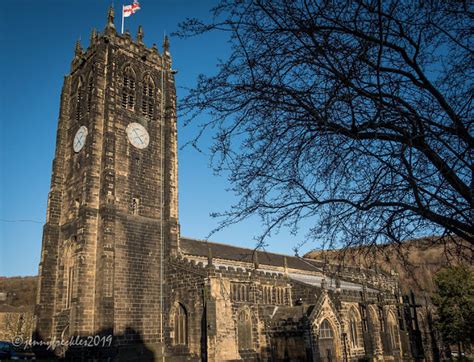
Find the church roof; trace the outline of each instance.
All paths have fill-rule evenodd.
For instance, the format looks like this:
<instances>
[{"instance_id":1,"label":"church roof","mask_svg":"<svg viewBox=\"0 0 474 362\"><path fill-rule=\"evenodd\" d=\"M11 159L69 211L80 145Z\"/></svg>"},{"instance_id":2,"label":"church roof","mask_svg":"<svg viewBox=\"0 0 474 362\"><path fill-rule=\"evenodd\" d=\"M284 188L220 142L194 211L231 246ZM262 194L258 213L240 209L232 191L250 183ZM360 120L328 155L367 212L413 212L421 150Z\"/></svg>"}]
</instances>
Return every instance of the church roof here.
<instances>
[{"instance_id":1,"label":"church roof","mask_svg":"<svg viewBox=\"0 0 474 362\"><path fill-rule=\"evenodd\" d=\"M247 263L253 263L255 256L255 249L244 248L235 246L212 242L187 238L180 238L180 245L181 251L185 254L203 257L208 257L210 248L213 258L223 259ZM288 269L296 269L304 271L317 272L322 272L323 263L318 261L295 256L290 256L258 250L258 260L259 264L277 267L285 267L285 257Z\"/></svg>"},{"instance_id":2,"label":"church roof","mask_svg":"<svg viewBox=\"0 0 474 362\"><path fill-rule=\"evenodd\" d=\"M285 259L288 270L288 277L293 280L298 282L317 287L321 286L323 279L325 279L327 284L327 288L331 290L336 290L336 279L323 272L323 262L316 260L304 258L297 256L290 256L258 250L258 256L259 270L266 272L276 272L271 268L285 268ZM210 250L213 259L218 259L222 261L218 262L214 261L216 266L230 266L236 263L247 263L252 264L255 259L255 249L244 248L231 245L188 238L185 237L180 239L180 248L183 253L189 257L207 258ZM361 291L363 288L362 284L352 281L341 279L339 280L341 289L351 291ZM376 293L376 289L368 287L367 291ZM280 269L279 274L283 271Z\"/></svg>"}]
</instances>

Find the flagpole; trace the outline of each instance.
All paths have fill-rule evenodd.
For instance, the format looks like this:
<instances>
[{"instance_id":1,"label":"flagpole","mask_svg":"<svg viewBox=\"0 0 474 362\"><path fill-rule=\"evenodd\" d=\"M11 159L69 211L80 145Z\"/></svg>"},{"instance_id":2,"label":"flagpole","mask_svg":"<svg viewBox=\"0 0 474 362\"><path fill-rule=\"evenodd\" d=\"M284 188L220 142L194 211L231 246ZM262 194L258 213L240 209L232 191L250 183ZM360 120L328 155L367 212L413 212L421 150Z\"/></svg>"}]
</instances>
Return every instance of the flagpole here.
<instances>
[{"instance_id":1,"label":"flagpole","mask_svg":"<svg viewBox=\"0 0 474 362\"><path fill-rule=\"evenodd\" d=\"M123 34L124 30L124 7L122 4L122 21L121 30L121 34Z\"/></svg>"}]
</instances>

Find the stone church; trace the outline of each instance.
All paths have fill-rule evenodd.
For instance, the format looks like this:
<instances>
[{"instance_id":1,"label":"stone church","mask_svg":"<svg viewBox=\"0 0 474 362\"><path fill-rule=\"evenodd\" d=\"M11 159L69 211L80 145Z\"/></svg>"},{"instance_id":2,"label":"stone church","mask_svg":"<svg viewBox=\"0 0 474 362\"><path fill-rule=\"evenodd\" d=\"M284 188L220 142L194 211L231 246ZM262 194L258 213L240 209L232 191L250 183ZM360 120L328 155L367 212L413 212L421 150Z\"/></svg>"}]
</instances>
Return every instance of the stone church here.
<instances>
[{"instance_id":1,"label":"stone church","mask_svg":"<svg viewBox=\"0 0 474 362\"><path fill-rule=\"evenodd\" d=\"M39 270L39 291L36 310L36 339L65 341L76 335L90 340L114 336L111 344L72 345L56 349L56 353L72 359L106 358L110 360L225 361L402 361L422 357L421 315L399 297L396 277L373 271L347 268L341 269L314 260L247 249L180 236L178 209L177 127L175 82L168 40L163 41L161 53L155 45L148 49L143 42L143 29L139 28L135 39L127 32L119 35L114 26L114 10L110 8L107 23L103 33L92 32L87 51L77 42L69 74L65 77L61 96L55 152Z\"/></svg>"}]
</instances>

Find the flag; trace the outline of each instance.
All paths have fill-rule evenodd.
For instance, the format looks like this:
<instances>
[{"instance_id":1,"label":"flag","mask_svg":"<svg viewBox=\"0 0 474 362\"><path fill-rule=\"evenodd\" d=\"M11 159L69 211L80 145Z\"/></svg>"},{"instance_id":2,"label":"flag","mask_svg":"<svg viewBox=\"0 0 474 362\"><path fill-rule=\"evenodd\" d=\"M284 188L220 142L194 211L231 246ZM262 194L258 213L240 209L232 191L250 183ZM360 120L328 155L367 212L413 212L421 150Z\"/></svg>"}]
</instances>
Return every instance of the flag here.
<instances>
[{"instance_id":1,"label":"flag","mask_svg":"<svg viewBox=\"0 0 474 362\"><path fill-rule=\"evenodd\" d=\"M138 2L134 0L133 4L129 5L124 5L123 8L123 17L128 17L135 13L136 11L140 10L140 6Z\"/></svg>"}]
</instances>

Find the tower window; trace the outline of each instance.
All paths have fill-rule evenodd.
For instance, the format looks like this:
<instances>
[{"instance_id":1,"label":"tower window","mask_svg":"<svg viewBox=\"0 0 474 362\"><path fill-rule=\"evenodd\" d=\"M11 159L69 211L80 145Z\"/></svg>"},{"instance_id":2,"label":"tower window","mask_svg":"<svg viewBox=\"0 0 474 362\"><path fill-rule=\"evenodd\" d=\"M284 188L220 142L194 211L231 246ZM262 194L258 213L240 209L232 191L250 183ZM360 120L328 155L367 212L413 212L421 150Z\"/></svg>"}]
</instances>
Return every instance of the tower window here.
<instances>
[{"instance_id":1,"label":"tower window","mask_svg":"<svg viewBox=\"0 0 474 362\"><path fill-rule=\"evenodd\" d=\"M79 79L76 95L75 100L76 98L75 111L75 115L76 121L80 121L82 117L81 111L82 103L82 83L81 79Z\"/></svg>"},{"instance_id":2,"label":"tower window","mask_svg":"<svg viewBox=\"0 0 474 362\"><path fill-rule=\"evenodd\" d=\"M70 246L66 248L64 264L64 288L65 286L64 292L65 308L70 308L72 303L73 295L73 290L75 273L74 262L74 253L73 249L74 245L70 245ZM73 237L72 240L75 241L75 237Z\"/></svg>"},{"instance_id":3,"label":"tower window","mask_svg":"<svg viewBox=\"0 0 474 362\"><path fill-rule=\"evenodd\" d=\"M135 105L135 91L136 89L135 76L132 69L130 67L126 67L123 73L123 79L122 98L121 103L122 107L129 110L133 110Z\"/></svg>"},{"instance_id":4,"label":"tower window","mask_svg":"<svg viewBox=\"0 0 474 362\"><path fill-rule=\"evenodd\" d=\"M174 318L174 345L187 345L187 314L186 310L182 304L178 303L177 306Z\"/></svg>"},{"instance_id":5,"label":"tower window","mask_svg":"<svg viewBox=\"0 0 474 362\"><path fill-rule=\"evenodd\" d=\"M132 198L132 202L131 209L133 215L138 215L139 211L139 202L140 202L139 198Z\"/></svg>"},{"instance_id":6,"label":"tower window","mask_svg":"<svg viewBox=\"0 0 474 362\"><path fill-rule=\"evenodd\" d=\"M142 100L142 115L148 119L152 119L154 114L155 94L155 88L154 83L151 77L148 75L143 79Z\"/></svg>"},{"instance_id":7,"label":"tower window","mask_svg":"<svg viewBox=\"0 0 474 362\"><path fill-rule=\"evenodd\" d=\"M92 104L92 99L94 87L94 81L92 73L92 71L90 75L89 75L87 91L88 94L87 99L87 112L90 113Z\"/></svg>"},{"instance_id":8,"label":"tower window","mask_svg":"<svg viewBox=\"0 0 474 362\"><path fill-rule=\"evenodd\" d=\"M67 275L68 279L67 284L67 291L66 308L69 308L71 304L72 298L73 283L74 277L74 266L72 265L68 267Z\"/></svg>"}]
</instances>

